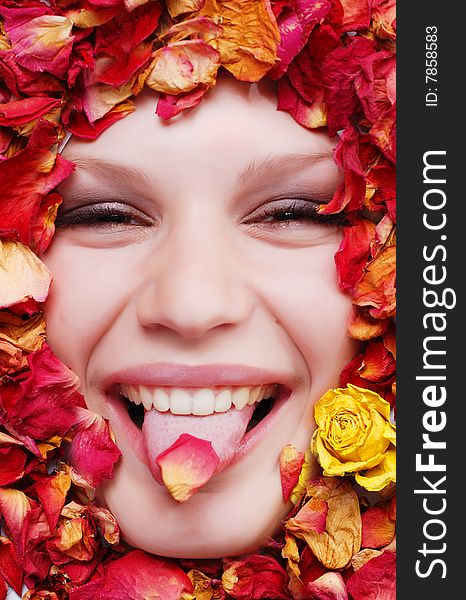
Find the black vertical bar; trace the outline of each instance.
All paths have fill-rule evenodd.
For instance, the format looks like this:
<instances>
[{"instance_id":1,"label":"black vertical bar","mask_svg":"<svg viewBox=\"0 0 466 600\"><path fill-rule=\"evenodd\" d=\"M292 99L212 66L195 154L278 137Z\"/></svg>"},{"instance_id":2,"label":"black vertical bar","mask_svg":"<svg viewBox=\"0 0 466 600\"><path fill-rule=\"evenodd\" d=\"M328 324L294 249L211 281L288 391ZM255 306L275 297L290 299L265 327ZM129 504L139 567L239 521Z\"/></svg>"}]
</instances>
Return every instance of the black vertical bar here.
<instances>
[{"instance_id":1,"label":"black vertical bar","mask_svg":"<svg viewBox=\"0 0 466 600\"><path fill-rule=\"evenodd\" d=\"M466 50L463 37L464 9L462 3L414 2L397 0L398 50L398 121L397 195L398 199L398 357L397 418L399 439L398 452L398 555L397 598L430 600L464 597L464 563L466 478L466 365L464 359L466 348L464 281L466 277L465 183L466 169L465 131L466 107L461 91L464 87Z\"/></svg>"}]
</instances>

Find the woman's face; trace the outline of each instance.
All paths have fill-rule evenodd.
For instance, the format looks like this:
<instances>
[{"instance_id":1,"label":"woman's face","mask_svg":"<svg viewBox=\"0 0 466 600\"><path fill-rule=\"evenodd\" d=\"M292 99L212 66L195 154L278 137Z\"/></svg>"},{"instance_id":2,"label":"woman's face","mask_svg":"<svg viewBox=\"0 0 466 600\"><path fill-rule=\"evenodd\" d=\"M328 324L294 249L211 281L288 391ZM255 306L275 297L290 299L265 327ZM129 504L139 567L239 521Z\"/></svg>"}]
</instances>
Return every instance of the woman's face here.
<instances>
[{"instance_id":1,"label":"woman's face","mask_svg":"<svg viewBox=\"0 0 466 600\"><path fill-rule=\"evenodd\" d=\"M332 157L334 142L325 134L305 130L286 113L278 112L273 91L225 79L193 110L167 123L154 115L155 95L146 92L137 99L137 110L90 143L71 138L63 154L78 164L77 172L62 185L64 200L54 241L43 258L55 277L46 307L49 343L59 358L76 372L89 408L108 418L123 456L113 479L99 489L99 497L116 517L128 543L157 554L178 557L223 557L253 550L272 534L287 511L282 496L279 468L279 453L288 443L305 452L313 431L313 405L328 388L337 386L341 369L355 354L355 346L345 333L350 301L339 292L333 258L342 237L339 225L316 215L316 206L329 200L341 179ZM179 504L153 477L155 458L184 432L211 441L220 458L219 472L186 502Z\"/></svg>"}]
</instances>

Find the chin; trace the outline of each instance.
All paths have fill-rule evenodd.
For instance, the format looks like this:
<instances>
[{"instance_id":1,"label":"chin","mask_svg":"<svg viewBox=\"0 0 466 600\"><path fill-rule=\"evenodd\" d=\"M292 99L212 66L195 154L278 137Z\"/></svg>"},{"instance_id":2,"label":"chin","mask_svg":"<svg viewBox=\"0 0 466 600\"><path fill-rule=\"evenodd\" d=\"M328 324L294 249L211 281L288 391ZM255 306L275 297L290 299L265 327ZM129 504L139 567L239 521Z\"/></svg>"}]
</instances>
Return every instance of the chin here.
<instances>
[{"instance_id":1,"label":"chin","mask_svg":"<svg viewBox=\"0 0 466 600\"><path fill-rule=\"evenodd\" d=\"M152 480L135 481L140 475L131 466L131 461L123 459L116 471L114 479L103 486L99 491L99 500L112 511L120 526L122 538L132 546L160 556L200 559L234 556L258 550L277 530L290 507L283 502L278 464L271 463L262 469L257 465L251 471L251 465L235 464L216 477L185 503L179 504L171 498L164 488Z\"/></svg>"}]
</instances>

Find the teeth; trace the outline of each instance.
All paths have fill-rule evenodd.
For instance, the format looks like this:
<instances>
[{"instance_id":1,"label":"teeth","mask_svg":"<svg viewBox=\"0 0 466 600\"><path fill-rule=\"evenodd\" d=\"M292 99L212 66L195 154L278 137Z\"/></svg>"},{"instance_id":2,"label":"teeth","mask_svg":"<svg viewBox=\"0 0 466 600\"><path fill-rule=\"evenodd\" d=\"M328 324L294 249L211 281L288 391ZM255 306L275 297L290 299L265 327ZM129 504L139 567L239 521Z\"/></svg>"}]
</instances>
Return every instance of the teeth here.
<instances>
[{"instance_id":1,"label":"teeth","mask_svg":"<svg viewBox=\"0 0 466 600\"><path fill-rule=\"evenodd\" d=\"M149 389L141 385L140 387L139 385L139 393L142 400L142 404L143 404L145 409L149 411L152 407L153 403L153 395Z\"/></svg>"},{"instance_id":2,"label":"teeth","mask_svg":"<svg viewBox=\"0 0 466 600\"><path fill-rule=\"evenodd\" d=\"M193 415L202 416L229 411L233 407L237 410L241 410L247 406L260 402L263 398L276 398L278 394L278 385L272 385L213 388L164 388L144 386L132 386L122 384L121 393L133 403L137 405L142 404L147 412L155 408L160 412L169 411L173 414L182 415Z\"/></svg>"},{"instance_id":3,"label":"teeth","mask_svg":"<svg viewBox=\"0 0 466 600\"><path fill-rule=\"evenodd\" d=\"M249 398L250 388L246 387L242 387L235 391L232 396L232 402L237 410L242 410L248 403Z\"/></svg>"},{"instance_id":4,"label":"teeth","mask_svg":"<svg viewBox=\"0 0 466 600\"><path fill-rule=\"evenodd\" d=\"M174 389L171 394L170 399L170 410L172 414L176 414L183 415L192 414L192 398L190 394L183 390L179 389Z\"/></svg>"},{"instance_id":5,"label":"teeth","mask_svg":"<svg viewBox=\"0 0 466 600\"><path fill-rule=\"evenodd\" d=\"M156 388L153 397L153 405L157 410L161 412L167 412L170 408L170 399L168 394L160 388Z\"/></svg>"},{"instance_id":6,"label":"teeth","mask_svg":"<svg viewBox=\"0 0 466 600\"><path fill-rule=\"evenodd\" d=\"M223 390L215 397L215 412L225 412L231 408L232 400L232 393L228 390Z\"/></svg>"},{"instance_id":7,"label":"teeth","mask_svg":"<svg viewBox=\"0 0 466 600\"><path fill-rule=\"evenodd\" d=\"M208 415L213 413L215 409L215 395L213 391L209 389L202 389L194 394L192 404L192 414L197 415Z\"/></svg>"}]
</instances>

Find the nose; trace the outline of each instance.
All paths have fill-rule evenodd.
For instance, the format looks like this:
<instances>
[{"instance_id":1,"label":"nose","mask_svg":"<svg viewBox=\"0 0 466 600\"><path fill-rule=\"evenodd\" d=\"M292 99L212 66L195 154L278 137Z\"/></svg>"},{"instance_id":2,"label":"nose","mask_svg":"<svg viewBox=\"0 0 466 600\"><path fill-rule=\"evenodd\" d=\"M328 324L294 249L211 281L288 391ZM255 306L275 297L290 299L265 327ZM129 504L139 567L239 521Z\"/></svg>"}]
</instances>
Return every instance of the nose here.
<instances>
[{"instance_id":1,"label":"nose","mask_svg":"<svg viewBox=\"0 0 466 600\"><path fill-rule=\"evenodd\" d=\"M175 235L167 236L166 242L159 248L155 250L145 266L146 278L137 300L137 315L140 325L145 328L164 327L186 338L197 338L218 327L236 325L247 319L253 307L252 294L244 278L244 269L226 239L217 231L209 231L200 229L195 235L178 230Z\"/></svg>"}]
</instances>

